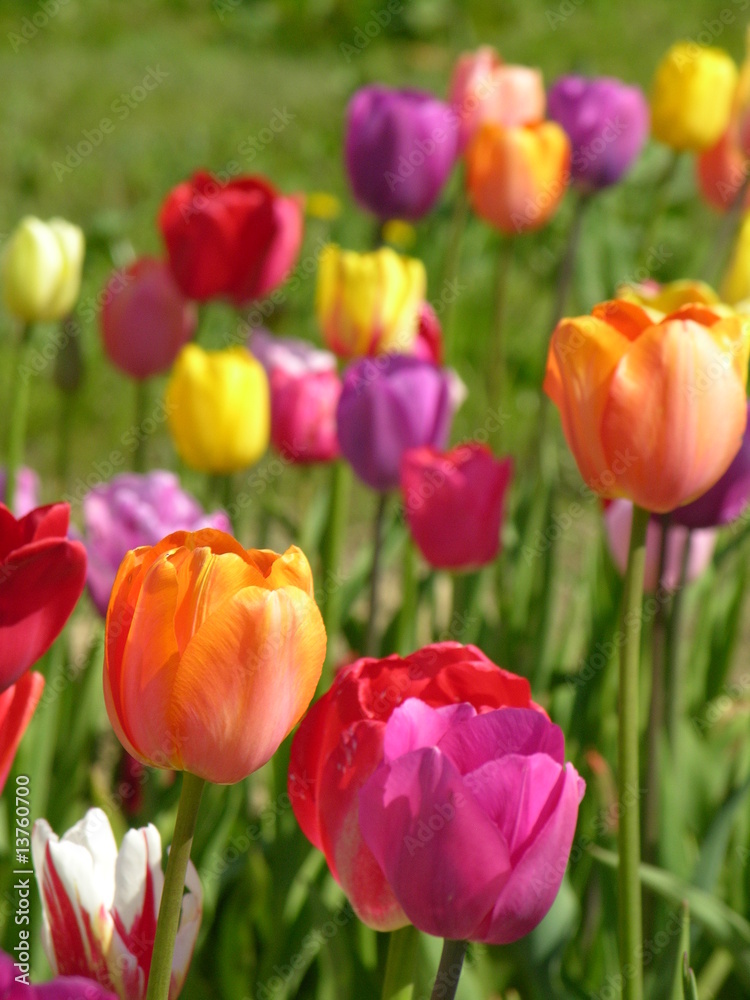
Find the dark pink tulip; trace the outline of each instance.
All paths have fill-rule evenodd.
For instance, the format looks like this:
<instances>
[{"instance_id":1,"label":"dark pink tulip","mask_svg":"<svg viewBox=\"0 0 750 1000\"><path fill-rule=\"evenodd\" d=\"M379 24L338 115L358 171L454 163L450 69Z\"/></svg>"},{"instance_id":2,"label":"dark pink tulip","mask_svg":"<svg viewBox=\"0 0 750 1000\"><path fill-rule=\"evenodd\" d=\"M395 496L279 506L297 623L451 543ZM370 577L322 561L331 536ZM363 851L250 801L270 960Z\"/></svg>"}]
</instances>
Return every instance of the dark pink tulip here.
<instances>
[{"instance_id":1,"label":"dark pink tulip","mask_svg":"<svg viewBox=\"0 0 750 1000\"><path fill-rule=\"evenodd\" d=\"M5 1000L118 1000L117 995L101 986L93 980L79 976L62 976L43 984L34 984L16 979L21 973L13 958L0 950L0 999Z\"/></svg>"},{"instance_id":2,"label":"dark pink tulip","mask_svg":"<svg viewBox=\"0 0 750 1000\"><path fill-rule=\"evenodd\" d=\"M429 302L424 301L420 308L417 334L412 351L414 356L438 365L443 363L443 350L442 329L439 318Z\"/></svg>"},{"instance_id":3,"label":"dark pink tulip","mask_svg":"<svg viewBox=\"0 0 750 1000\"><path fill-rule=\"evenodd\" d=\"M0 794L10 771L17 748L42 695L45 682L44 678L39 672L27 671L18 681L0 693Z\"/></svg>"},{"instance_id":4,"label":"dark pink tulip","mask_svg":"<svg viewBox=\"0 0 750 1000\"><path fill-rule=\"evenodd\" d=\"M394 218L418 220L434 206L457 157L458 117L448 105L431 94L411 89L397 90L378 85L364 86L352 96L347 112L345 148L347 170L355 197L362 206L382 220Z\"/></svg>"},{"instance_id":5,"label":"dark pink tulip","mask_svg":"<svg viewBox=\"0 0 750 1000\"><path fill-rule=\"evenodd\" d=\"M563 732L543 715L533 710L507 708L478 715L473 706L465 703L432 708L417 699L409 699L392 713L385 730L383 762L362 787L359 799L359 825L364 840L375 857L405 914L420 931L441 937L505 945L529 933L545 916L555 899L566 868L585 784L571 764L565 764Z\"/></svg>"},{"instance_id":6,"label":"dark pink tulip","mask_svg":"<svg viewBox=\"0 0 750 1000\"><path fill-rule=\"evenodd\" d=\"M599 189L616 183L628 170L641 152L649 133L649 108L643 93L637 86L629 86L614 78L601 77L588 79L581 76L570 75L560 78L552 87L548 95L548 117L561 125L570 138L572 147L571 175L575 183L589 189Z\"/></svg>"},{"instance_id":7,"label":"dark pink tulip","mask_svg":"<svg viewBox=\"0 0 750 1000\"><path fill-rule=\"evenodd\" d=\"M353 363L345 372L343 387L337 410L338 438L342 453L359 477L373 489L384 491L398 487L401 459L407 449L426 445L443 448L447 440L454 407L451 397L451 379L448 371L412 356L400 355L384 355L374 359L364 359Z\"/></svg>"},{"instance_id":8,"label":"dark pink tulip","mask_svg":"<svg viewBox=\"0 0 750 1000\"><path fill-rule=\"evenodd\" d=\"M100 317L100 325L105 351L111 362L134 379L143 379L169 369L183 345L191 339L196 328L197 316L194 305L186 299L176 282L167 264L153 258L143 257L132 263L126 270L113 272L106 287Z\"/></svg>"},{"instance_id":9,"label":"dark pink tulip","mask_svg":"<svg viewBox=\"0 0 750 1000\"><path fill-rule=\"evenodd\" d=\"M403 456L401 468L401 486L405 517L414 541L427 561L435 568L464 569L485 565L496 557L500 544L499 536L505 495L512 473L512 460L498 461L486 446L470 442L443 453L428 447L410 450Z\"/></svg>"}]
</instances>

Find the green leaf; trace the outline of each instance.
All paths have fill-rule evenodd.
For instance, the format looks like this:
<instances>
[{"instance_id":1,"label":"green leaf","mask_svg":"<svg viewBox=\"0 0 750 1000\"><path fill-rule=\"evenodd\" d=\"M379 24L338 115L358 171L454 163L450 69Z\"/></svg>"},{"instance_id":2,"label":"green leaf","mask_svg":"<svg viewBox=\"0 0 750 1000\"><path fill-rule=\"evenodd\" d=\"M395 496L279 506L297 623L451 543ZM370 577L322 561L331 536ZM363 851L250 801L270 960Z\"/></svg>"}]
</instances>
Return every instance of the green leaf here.
<instances>
[{"instance_id":1,"label":"green leaf","mask_svg":"<svg viewBox=\"0 0 750 1000\"><path fill-rule=\"evenodd\" d=\"M684 970L688 961L690 938L690 930L689 907L683 903L681 918L681 932L677 950L677 959L675 964L672 988L670 995L670 1000L685 1000L684 985Z\"/></svg>"},{"instance_id":2,"label":"green leaf","mask_svg":"<svg viewBox=\"0 0 750 1000\"><path fill-rule=\"evenodd\" d=\"M679 1000L699 1000L696 980L694 972L689 966L687 952L683 957L683 979L682 998Z\"/></svg>"},{"instance_id":3,"label":"green leaf","mask_svg":"<svg viewBox=\"0 0 750 1000\"><path fill-rule=\"evenodd\" d=\"M713 891L717 883L726 854L732 829L736 816L750 789L750 778L741 787L734 792L721 808L711 824L701 847L700 855L691 880L695 886L709 892Z\"/></svg>"}]
</instances>

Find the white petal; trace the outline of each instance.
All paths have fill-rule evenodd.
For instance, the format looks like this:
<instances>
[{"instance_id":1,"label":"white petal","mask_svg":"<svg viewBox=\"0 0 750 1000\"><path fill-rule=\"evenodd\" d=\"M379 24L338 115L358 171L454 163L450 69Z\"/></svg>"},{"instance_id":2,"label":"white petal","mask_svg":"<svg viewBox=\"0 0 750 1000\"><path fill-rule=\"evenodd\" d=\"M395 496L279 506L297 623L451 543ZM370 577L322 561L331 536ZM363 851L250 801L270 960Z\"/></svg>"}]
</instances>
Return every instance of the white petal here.
<instances>
[{"instance_id":1,"label":"white petal","mask_svg":"<svg viewBox=\"0 0 750 1000\"><path fill-rule=\"evenodd\" d=\"M192 862L189 862L186 874L186 892L183 898L180 924L174 948L172 968L172 978L170 988L170 999L177 997L185 980L200 927L202 915L203 897L202 888L198 874Z\"/></svg>"},{"instance_id":2,"label":"white petal","mask_svg":"<svg viewBox=\"0 0 750 1000\"><path fill-rule=\"evenodd\" d=\"M144 828L129 830L124 837L115 867L115 890L113 907L118 914L126 931L130 931L136 918L143 910L146 884L146 875L147 867L151 869L154 900L154 912L157 916L163 883L161 839L155 826L150 824Z\"/></svg>"}]
</instances>

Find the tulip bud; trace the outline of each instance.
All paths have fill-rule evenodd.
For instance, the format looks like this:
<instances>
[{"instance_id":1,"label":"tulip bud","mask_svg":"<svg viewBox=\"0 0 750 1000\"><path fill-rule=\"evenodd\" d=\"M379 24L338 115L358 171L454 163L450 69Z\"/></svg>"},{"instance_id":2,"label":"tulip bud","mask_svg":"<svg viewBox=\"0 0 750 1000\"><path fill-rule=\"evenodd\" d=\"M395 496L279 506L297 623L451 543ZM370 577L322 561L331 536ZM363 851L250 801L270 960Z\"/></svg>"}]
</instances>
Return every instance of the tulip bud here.
<instances>
[{"instance_id":1,"label":"tulip bud","mask_svg":"<svg viewBox=\"0 0 750 1000\"><path fill-rule=\"evenodd\" d=\"M426 271L420 260L403 256L386 247L370 253L344 251L330 244L320 253L316 302L317 317L326 344L340 357L346 358L394 352L409 353L417 333L420 307L426 293Z\"/></svg>"},{"instance_id":2,"label":"tulip bud","mask_svg":"<svg viewBox=\"0 0 750 1000\"><path fill-rule=\"evenodd\" d=\"M699 152L716 144L728 126L738 77L737 69L731 57L721 49L701 46L691 42L679 42L671 47L658 65L654 79L651 99L652 131L655 138L678 151L687 150Z\"/></svg>"},{"instance_id":3,"label":"tulip bud","mask_svg":"<svg viewBox=\"0 0 750 1000\"><path fill-rule=\"evenodd\" d=\"M234 472L246 468L259 460L267 449L270 430L270 404L268 380L262 365L242 346L208 353L195 344L188 344L178 356L166 390L168 425L178 452L184 461L194 469L218 474Z\"/></svg>"},{"instance_id":4,"label":"tulip bud","mask_svg":"<svg viewBox=\"0 0 750 1000\"><path fill-rule=\"evenodd\" d=\"M0 277L5 302L9 311L20 319L28 322L57 320L69 313L75 304L79 294L84 251L84 235L80 228L62 219L56 218L46 223L34 217L26 216L10 236L0 264Z\"/></svg>"}]
</instances>

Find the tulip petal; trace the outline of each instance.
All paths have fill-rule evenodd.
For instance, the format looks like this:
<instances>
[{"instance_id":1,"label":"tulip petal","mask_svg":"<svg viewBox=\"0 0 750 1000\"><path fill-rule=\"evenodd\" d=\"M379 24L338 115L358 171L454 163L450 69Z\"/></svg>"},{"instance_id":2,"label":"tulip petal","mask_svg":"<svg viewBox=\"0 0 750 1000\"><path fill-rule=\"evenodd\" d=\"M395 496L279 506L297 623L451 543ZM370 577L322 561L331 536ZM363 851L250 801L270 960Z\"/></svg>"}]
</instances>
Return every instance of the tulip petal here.
<instances>
[{"instance_id":1,"label":"tulip petal","mask_svg":"<svg viewBox=\"0 0 750 1000\"><path fill-rule=\"evenodd\" d=\"M564 764L564 737L561 729L540 712L524 708L502 708L495 711L483 713L451 728L439 742L438 747L453 763L461 774L467 775L491 760L503 755L529 755L542 752L560 765Z\"/></svg>"},{"instance_id":2,"label":"tulip petal","mask_svg":"<svg viewBox=\"0 0 750 1000\"><path fill-rule=\"evenodd\" d=\"M326 635L317 605L302 591L291 586L274 592L257 587L248 587L226 600L202 626L189 643L170 686L170 699L165 716L172 721L185 769L220 784L236 781L265 764L305 711L317 685L325 655Z\"/></svg>"},{"instance_id":3,"label":"tulip petal","mask_svg":"<svg viewBox=\"0 0 750 1000\"><path fill-rule=\"evenodd\" d=\"M389 763L404 754L423 747L436 746L444 735L460 722L477 717L476 709L468 703L442 706L436 709L432 708L418 698L409 698L399 707L395 709L386 726L383 748L383 761Z\"/></svg>"},{"instance_id":4,"label":"tulip petal","mask_svg":"<svg viewBox=\"0 0 750 1000\"><path fill-rule=\"evenodd\" d=\"M0 693L0 793L2 792L13 762L17 748L40 699L44 688L45 678L38 672L25 672L16 683Z\"/></svg>"},{"instance_id":5,"label":"tulip petal","mask_svg":"<svg viewBox=\"0 0 750 1000\"><path fill-rule=\"evenodd\" d=\"M458 940L473 937L491 909L508 877L510 864L507 843L465 785L461 776L449 758L434 747L417 750L379 768L361 790L359 817L363 837L375 856L409 919L423 932Z\"/></svg>"}]
</instances>

